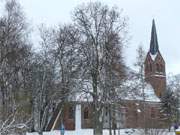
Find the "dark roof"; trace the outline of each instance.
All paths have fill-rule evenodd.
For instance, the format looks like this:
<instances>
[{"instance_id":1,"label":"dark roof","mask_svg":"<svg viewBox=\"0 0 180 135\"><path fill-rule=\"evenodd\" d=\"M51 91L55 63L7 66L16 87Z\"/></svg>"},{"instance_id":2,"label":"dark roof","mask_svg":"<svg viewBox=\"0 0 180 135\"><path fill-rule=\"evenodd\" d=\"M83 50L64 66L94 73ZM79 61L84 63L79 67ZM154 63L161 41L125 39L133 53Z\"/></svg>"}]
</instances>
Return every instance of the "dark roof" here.
<instances>
[{"instance_id":1,"label":"dark roof","mask_svg":"<svg viewBox=\"0 0 180 135\"><path fill-rule=\"evenodd\" d=\"M151 35L150 48L150 53L153 55L157 53L159 49L157 36L155 22L153 18L152 26Z\"/></svg>"}]
</instances>

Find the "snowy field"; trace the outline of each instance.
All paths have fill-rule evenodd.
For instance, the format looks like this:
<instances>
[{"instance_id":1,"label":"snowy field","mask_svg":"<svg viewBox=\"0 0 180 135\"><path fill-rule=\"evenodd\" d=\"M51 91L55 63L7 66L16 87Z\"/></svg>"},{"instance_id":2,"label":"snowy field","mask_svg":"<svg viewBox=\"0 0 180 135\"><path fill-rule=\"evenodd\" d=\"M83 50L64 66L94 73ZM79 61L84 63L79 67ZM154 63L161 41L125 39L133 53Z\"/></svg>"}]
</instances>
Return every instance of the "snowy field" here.
<instances>
[{"instance_id":1,"label":"snowy field","mask_svg":"<svg viewBox=\"0 0 180 135\"><path fill-rule=\"evenodd\" d=\"M123 129L119 131L116 131L116 135L144 135L141 130L127 129ZM71 131L67 131L66 130L65 135L93 135L93 130L91 129L85 129L81 130ZM168 132L162 131L152 130L151 133L151 135L174 135L176 134L172 131L173 132ZM47 132L43 133L43 135L61 135L60 132L61 131L59 131L55 130L57 131ZM103 135L109 135L109 131L108 130L104 130L103 133ZM36 133L28 133L25 135L39 135Z\"/></svg>"}]
</instances>

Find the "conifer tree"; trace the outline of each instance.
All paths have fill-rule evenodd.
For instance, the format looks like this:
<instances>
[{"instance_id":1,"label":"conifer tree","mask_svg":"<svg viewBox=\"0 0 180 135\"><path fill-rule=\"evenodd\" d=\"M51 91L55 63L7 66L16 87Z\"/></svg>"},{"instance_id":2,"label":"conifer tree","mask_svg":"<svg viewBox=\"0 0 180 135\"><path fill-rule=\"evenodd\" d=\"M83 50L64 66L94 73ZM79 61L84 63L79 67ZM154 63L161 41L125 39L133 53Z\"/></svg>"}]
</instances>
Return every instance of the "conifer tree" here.
<instances>
[{"instance_id":1,"label":"conifer tree","mask_svg":"<svg viewBox=\"0 0 180 135\"><path fill-rule=\"evenodd\" d=\"M162 108L161 112L166 116L169 128L169 131L171 126L172 123L176 123L178 119L177 120L178 116L178 98L175 96L173 90L172 92L170 88L167 88L167 89L164 93L162 97L162 101L161 110Z\"/></svg>"}]
</instances>

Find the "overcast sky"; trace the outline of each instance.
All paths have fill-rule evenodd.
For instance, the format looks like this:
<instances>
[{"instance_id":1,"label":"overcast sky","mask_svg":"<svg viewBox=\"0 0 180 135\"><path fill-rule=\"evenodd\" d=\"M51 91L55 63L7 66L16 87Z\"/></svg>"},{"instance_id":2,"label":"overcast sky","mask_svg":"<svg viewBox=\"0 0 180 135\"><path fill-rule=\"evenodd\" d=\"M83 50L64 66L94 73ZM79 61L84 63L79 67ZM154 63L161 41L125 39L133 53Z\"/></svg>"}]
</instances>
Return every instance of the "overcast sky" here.
<instances>
[{"instance_id":1,"label":"overcast sky","mask_svg":"<svg viewBox=\"0 0 180 135\"><path fill-rule=\"evenodd\" d=\"M148 51L149 49L150 39L152 20L154 17L156 24L157 32L159 44L160 51L166 62L166 67L167 73L172 72L170 73L179 74L180 72L180 51L179 47L180 43L180 19L179 15L180 11L180 0L98 0L110 6L116 6L120 9L123 9L123 14L129 17L129 36L133 36L132 37L125 52L126 61L127 65L132 66L136 56L136 50L138 45L141 44L143 45L145 50ZM97 0L20 0L20 1L28 19L31 23L35 27L42 23L48 24L48 26L66 23L71 21L71 13L76 6L82 3L93 1Z\"/></svg>"}]
</instances>

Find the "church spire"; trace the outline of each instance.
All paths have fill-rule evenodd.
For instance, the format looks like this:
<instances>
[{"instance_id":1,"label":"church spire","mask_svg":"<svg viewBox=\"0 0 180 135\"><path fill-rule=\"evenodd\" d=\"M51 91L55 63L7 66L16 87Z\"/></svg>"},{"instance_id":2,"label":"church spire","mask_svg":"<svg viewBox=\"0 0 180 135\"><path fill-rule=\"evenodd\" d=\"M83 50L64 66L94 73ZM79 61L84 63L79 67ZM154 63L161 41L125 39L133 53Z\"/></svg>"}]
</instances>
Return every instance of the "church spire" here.
<instances>
[{"instance_id":1,"label":"church spire","mask_svg":"<svg viewBox=\"0 0 180 135\"><path fill-rule=\"evenodd\" d=\"M157 53L159 49L157 36L155 22L153 18L152 26L151 35L150 48L150 53L153 55Z\"/></svg>"},{"instance_id":2,"label":"church spire","mask_svg":"<svg viewBox=\"0 0 180 135\"><path fill-rule=\"evenodd\" d=\"M157 36L155 24L154 18L152 24L151 36L150 45L150 49L147 54L145 61L145 66L144 70L145 76L145 81L151 84L155 92L158 97L161 97L163 93L166 89L166 75L165 66L165 62L159 50Z\"/></svg>"}]
</instances>

